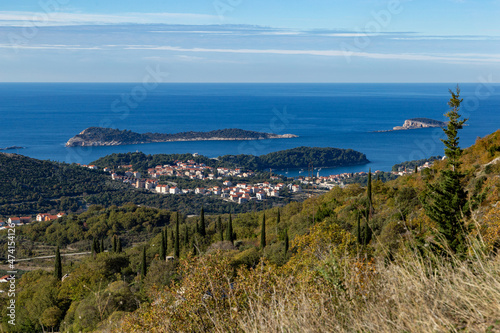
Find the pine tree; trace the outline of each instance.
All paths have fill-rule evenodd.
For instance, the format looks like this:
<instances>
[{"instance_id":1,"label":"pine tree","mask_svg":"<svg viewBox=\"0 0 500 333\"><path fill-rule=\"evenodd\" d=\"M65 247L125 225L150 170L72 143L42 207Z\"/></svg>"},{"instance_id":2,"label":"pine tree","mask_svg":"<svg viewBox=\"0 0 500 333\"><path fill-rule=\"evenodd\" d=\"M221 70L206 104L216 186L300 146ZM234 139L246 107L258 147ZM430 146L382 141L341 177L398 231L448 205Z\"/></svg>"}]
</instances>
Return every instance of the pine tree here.
<instances>
[{"instance_id":1,"label":"pine tree","mask_svg":"<svg viewBox=\"0 0 500 333\"><path fill-rule=\"evenodd\" d=\"M142 257L141 268L141 278L144 278L146 276L147 272L146 252L146 246L144 246L143 249Z\"/></svg>"},{"instance_id":2,"label":"pine tree","mask_svg":"<svg viewBox=\"0 0 500 333\"><path fill-rule=\"evenodd\" d=\"M58 245L55 252L55 260L54 275L55 277L59 282L62 278L62 265L61 260L60 249Z\"/></svg>"},{"instance_id":3,"label":"pine tree","mask_svg":"<svg viewBox=\"0 0 500 333\"><path fill-rule=\"evenodd\" d=\"M260 245L261 249L264 249L266 245L266 226L265 213L264 213L261 226L261 236Z\"/></svg>"},{"instance_id":4,"label":"pine tree","mask_svg":"<svg viewBox=\"0 0 500 333\"><path fill-rule=\"evenodd\" d=\"M120 253L122 252L122 247L121 238L119 237L117 237L117 252Z\"/></svg>"},{"instance_id":5,"label":"pine tree","mask_svg":"<svg viewBox=\"0 0 500 333\"><path fill-rule=\"evenodd\" d=\"M163 231L161 231L161 240L159 254L160 260L164 261L166 258L165 240Z\"/></svg>"},{"instance_id":6,"label":"pine tree","mask_svg":"<svg viewBox=\"0 0 500 333\"><path fill-rule=\"evenodd\" d=\"M180 229L179 222L179 214L177 211L176 218L176 222L175 239L175 243L174 254L176 258L179 258L180 256L180 236L179 227Z\"/></svg>"},{"instance_id":7,"label":"pine tree","mask_svg":"<svg viewBox=\"0 0 500 333\"><path fill-rule=\"evenodd\" d=\"M200 214L200 219L199 232L202 237L205 237L206 235L206 230L205 221L204 210L202 206Z\"/></svg>"},{"instance_id":8,"label":"pine tree","mask_svg":"<svg viewBox=\"0 0 500 333\"><path fill-rule=\"evenodd\" d=\"M288 231L289 230L285 229L285 256L288 252L289 248L289 240Z\"/></svg>"},{"instance_id":9,"label":"pine tree","mask_svg":"<svg viewBox=\"0 0 500 333\"><path fill-rule=\"evenodd\" d=\"M232 223L232 217L230 213L229 218L228 225L226 231L226 240L230 241L232 244L234 241L234 237Z\"/></svg>"},{"instance_id":10,"label":"pine tree","mask_svg":"<svg viewBox=\"0 0 500 333\"><path fill-rule=\"evenodd\" d=\"M222 223L220 215L218 217L218 223L217 223L219 234L220 240L222 241L224 240L223 229Z\"/></svg>"},{"instance_id":11,"label":"pine tree","mask_svg":"<svg viewBox=\"0 0 500 333\"><path fill-rule=\"evenodd\" d=\"M451 169L442 170L438 182L434 184L428 184L424 200L424 206L427 216L436 222L438 230L446 243L453 252L460 252L464 250L464 246L465 226L463 222L463 216L469 213L463 211L467 203L467 194L462 183L464 176L458 169L461 163L459 160L463 150L458 145L459 143L458 130L462 129L463 125L467 119L459 120L460 116L459 112L462 101L460 98L460 90L457 85L456 92L450 91L451 97L448 105L452 108L449 112L445 114L449 119L447 126L443 129L447 138L442 140L445 146L445 152L447 159L447 166Z\"/></svg>"}]
</instances>

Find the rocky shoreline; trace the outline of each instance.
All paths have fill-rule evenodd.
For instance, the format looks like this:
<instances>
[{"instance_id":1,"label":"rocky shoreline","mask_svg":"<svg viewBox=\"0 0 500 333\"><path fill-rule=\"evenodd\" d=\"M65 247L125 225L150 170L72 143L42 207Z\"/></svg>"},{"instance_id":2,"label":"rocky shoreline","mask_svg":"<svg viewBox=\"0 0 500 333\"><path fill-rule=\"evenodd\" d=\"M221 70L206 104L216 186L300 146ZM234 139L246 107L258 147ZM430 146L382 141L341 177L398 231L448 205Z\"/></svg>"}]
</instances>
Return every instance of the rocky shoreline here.
<instances>
[{"instance_id":1,"label":"rocky shoreline","mask_svg":"<svg viewBox=\"0 0 500 333\"><path fill-rule=\"evenodd\" d=\"M413 118L411 119L406 119L402 126L396 126L391 130L386 130L374 131L377 132L388 132L402 130L406 130L426 128L430 128L445 127L448 123L428 118Z\"/></svg>"}]
</instances>

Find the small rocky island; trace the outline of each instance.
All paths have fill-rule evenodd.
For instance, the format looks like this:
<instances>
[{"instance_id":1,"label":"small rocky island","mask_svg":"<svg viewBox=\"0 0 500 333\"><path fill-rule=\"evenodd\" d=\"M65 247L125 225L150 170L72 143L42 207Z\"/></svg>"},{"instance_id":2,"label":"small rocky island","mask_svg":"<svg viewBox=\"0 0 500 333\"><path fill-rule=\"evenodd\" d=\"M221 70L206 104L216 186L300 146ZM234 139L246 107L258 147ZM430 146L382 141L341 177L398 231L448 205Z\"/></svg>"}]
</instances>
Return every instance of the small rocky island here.
<instances>
[{"instance_id":1,"label":"small rocky island","mask_svg":"<svg viewBox=\"0 0 500 333\"><path fill-rule=\"evenodd\" d=\"M270 139L293 138L298 136L291 134L278 134L266 133L236 129L225 129L206 132L185 132L172 134L152 133L137 133L127 130L122 130L98 127L90 127L73 137L66 143L66 147L87 146L103 146L128 145L161 142L186 141L231 140L257 140Z\"/></svg>"},{"instance_id":2,"label":"small rocky island","mask_svg":"<svg viewBox=\"0 0 500 333\"><path fill-rule=\"evenodd\" d=\"M411 119L407 119L402 126L397 126L392 129L395 130L401 130L416 129L423 128L440 127L444 127L446 126L446 122L439 121L427 118L413 118Z\"/></svg>"}]
</instances>

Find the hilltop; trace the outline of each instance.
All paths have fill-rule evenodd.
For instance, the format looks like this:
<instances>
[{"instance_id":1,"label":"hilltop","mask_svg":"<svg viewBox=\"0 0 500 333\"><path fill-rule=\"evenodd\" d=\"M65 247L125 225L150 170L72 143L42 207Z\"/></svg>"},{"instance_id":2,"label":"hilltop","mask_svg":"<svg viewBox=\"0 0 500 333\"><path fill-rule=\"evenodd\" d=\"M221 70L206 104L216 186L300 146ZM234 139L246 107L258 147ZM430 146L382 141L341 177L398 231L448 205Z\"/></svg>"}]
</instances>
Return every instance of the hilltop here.
<instances>
[{"instance_id":1,"label":"hilltop","mask_svg":"<svg viewBox=\"0 0 500 333\"><path fill-rule=\"evenodd\" d=\"M226 140L257 140L270 139L293 138L298 136L291 134L280 134L264 133L239 129L224 129L205 132L184 132L172 134L152 133L136 133L129 130L122 130L98 127L90 127L68 140L66 147L85 146L103 146L126 145L140 144L158 142L189 141L203 141Z\"/></svg>"}]
</instances>

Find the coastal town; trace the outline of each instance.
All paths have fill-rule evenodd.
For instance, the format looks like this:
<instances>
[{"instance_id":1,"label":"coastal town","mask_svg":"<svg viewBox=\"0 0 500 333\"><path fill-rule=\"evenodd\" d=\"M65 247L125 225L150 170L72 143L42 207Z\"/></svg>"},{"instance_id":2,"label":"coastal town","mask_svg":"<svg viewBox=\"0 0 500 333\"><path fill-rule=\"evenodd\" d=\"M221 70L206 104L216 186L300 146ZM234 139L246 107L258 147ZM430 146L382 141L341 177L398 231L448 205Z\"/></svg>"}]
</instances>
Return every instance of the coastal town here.
<instances>
[{"instance_id":1,"label":"coastal town","mask_svg":"<svg viewBox=\"0 0 500 333\"><path fill-rule=\"evenodd\" d=\"M345 173L322 176L317 175L316 177L304 176L298 177L281 182L283 179L277 176L270 176L270 182L258 182L251 184L244 182L234 182L224 178L241 178L248 179L256 176L255 172L237 168L233 169L220 167L216 168L209 167L202 163L197 163L192 160L186 161L176 161L171 165L161 165L148 169L145 178L139 171L134 171L132 165L120 165L117 172L109 167L104 167L103 171L109 173L114 181L119 181L139 189L143 189L162 195L179 195L191 193L204 196L218 196L223 200L240 204L254 200L261 201L270 198L278 198L285 192L291 194L301 194L311 189L320 190L330 190L335 187L345 187L351 178L367 176L368 172ZM0 220L0 230L7 229L11 226L21 226L34 222L53 221L65 215L64 211L55 214L45 213L39 213L35 216L11 217L4 221ZM194 180L218 180L222 182L222 186L187 188L181 188L172 181L162 185L160 180L161 176L184 178ZM399 168L390 174L397 176L402 176L414 173L415 169ZM416 168L418 172L431 167L433 162L428 161ZM82 165L80 166L94 170L100 170L96 165ZM376 178L382 171L376 170L373 174ZM118 175L118 171L124 175Z\"/></svg>"},{"instance_id":2,"label":"coastal town","mask_svg":"<svg viewBox=\"0 0 500 333\"><path fill-rule=\"evenodd\" d=\"M103 168L104 172L110 173L113 180L128 184L138 189L145 189L155 193L166 195L179 195L191 193L207 196L211 195L218 196L227 201L236 202L240 204L253 200L264 200L268 198L279 197L283 191L294 194L303 192L303 187L329 190L336 186L345 187L350 178L367 176L367 172L344 173L325 176L309 176L303 176L294 178L280 177L271 175L269 181L250 184L246 182L235 182L224 178L237 178L248 179L256 176L254 171L237 168L232 169L220 167L216 168L210 167L202 163L197 163L193 160L176 161L171 165L159 165L153 168L149 168L146 175L134 170L132 165L120 165L117 172L110 167ZM222 186L182 188L172 181L161 181L160 177L181 178L192 180L211 181L215 180L222 182ZM401 176L415 172L415 169L409 170L400 167L398 171L391 171L391 175ZM428 162L418 167L418 171L432 166L432 162ZM94 165L81 165L91 169L99 169ZM383 171L375 170L375 176Z\"/></svg>"}]
</instances>

